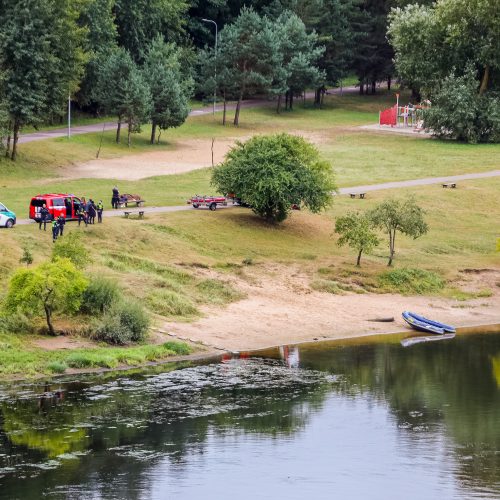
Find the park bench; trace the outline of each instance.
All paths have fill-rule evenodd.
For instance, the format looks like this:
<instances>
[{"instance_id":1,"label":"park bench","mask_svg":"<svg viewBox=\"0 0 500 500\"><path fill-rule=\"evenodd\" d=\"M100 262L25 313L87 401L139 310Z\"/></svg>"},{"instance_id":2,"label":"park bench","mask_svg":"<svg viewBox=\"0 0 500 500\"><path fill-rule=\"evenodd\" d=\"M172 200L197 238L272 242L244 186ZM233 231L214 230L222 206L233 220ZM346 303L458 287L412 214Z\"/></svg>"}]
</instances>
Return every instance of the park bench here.
<instances>
[{"instance_id":1,"label":"park bench","mask_svg":"<svg viewBox=\"0 0 500 500\"><path fill-rule=\"evenodd\" d=\"M139 219L143 219L145 214L145 211L134 212L128 211L124 211L124 217L126 218L130 218L130 215L137 213Z\"/></svg>"},{"instance_id":2,"label":"park bench","mask_svg":"<svg viewBox=\"0 0 500 500\"><path fill-rule=\"evenodd\" d=\"M358 194L360 199L364 199L366 194L367 193L350 193L350 197L352 198L356 198L356 194L357 196Z\"/></svg>"},{"instance_id":3,"label":"park bench","mask_svg":"<svg viewBox=\"0 0 500 500\"><path fill-rule=\"evenodd\" d=\"M128 208L129 205L134 205L137 207L141 207L145 202L145 200L139 195L135 195L126 193L121 195L120 196L118 204L122 209L123 207Z\"/></svg>"},{"instance_id":4,"label":"park bench","mask_svg":"<svg viewBox=\"0 0 500 500\"><path fill-rule=\"evenodd\" d=\"M442 186L444 188L456 188L456 183L443 183Z\"/></svg>"}]
</instances>

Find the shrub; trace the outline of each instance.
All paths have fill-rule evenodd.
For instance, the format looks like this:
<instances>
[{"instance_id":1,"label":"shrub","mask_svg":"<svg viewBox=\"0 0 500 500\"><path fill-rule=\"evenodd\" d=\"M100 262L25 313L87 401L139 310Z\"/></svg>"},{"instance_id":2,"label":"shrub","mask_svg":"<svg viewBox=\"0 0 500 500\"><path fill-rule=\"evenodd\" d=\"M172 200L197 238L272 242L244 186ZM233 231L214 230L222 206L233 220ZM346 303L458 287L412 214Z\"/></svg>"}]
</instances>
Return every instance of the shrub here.
<instances>
[{"instance_id":1,"label":"shrub","mask_svg":"<svg viewBox=\"0 0 500 500\"><path fill-rule=\"evenodd\" d=\"M434 134L439 137L454 139L470 143L500 142L500 98L486 93L480 96L477 91L477 82L474 68L468 67L464 76L457 76L453 73L445 78L440 89L433 100L433 105L424 115L425 127L432 130Z\"/></svg>"},{"instance_id":2,"label":"shrub","mask_svg":"<svg viewBox=\"0 0 500 500\"><path fill-rule=\"evenodd\" d=\"M90 255L89 253L82 243L80 233L72 232L62 238L58 239L53 247L52 254L52 261L55 262L56 260L65 258L70 260L77 268L82 269L86 267L91 261Z\"/></svg>"},{"instance_id":3,"label":"shrub","mask_svg":"<svg viewBox=\"0 0 500 500\"><path fill-rule=\"evenodd\" d=\"M101 340L110 344L115 344L122 345L143 340L145 337L149 327L149 319L145 311L138 303L126 300L115 304L99 319L95 321L91 326L91 337L97 340Z\"/></svg>"},{"instance_id":4,"label":"shrub","mask_svg":"<svg viewBox=\"0 0 500 500\"><path fill-rule=\"evenodd\" d=\"M68 367L66 363L58 361L54 361L50 363L49 363L47 367L49 371L50 371L54 373L64 373Z\"/></svg>"},{"instance_id":5,"label":"shrub","mask_svg":"<svg viewBox=\"0 0 500 500\"><path fill-rule=\"evenodd\" d=\"M22 312L15 312L11 314L7 314L4 316L0 316L0 331L17 334L18 333L33 333L35 329L32 320Z\"/></svg>"},{"instance_id":6,"label":"shrub","mask_svg":"<svg viewBox=\"0 0 500 500\"><path fill-rule=\"evenodd\" d=\"M149 295L148 300L148 307L154 312L163 316L192 316L198 314L198 310L188 298L173 291L164 289L156 291Z\"/></svg>"},{"instance_id":7,"label":"shrub","mask_svg":"<svg viewBox=\"0 0 500 500\"><path fill-rule=\"evenodd\" d=\"M103 313L120 300L120 290L116 282L104 277L97 276L92 278L89 285L85 291L83 296L83 300L81 310L88 314L94 314Z\"/></svg>"},{"instance_id":8,"label":"shrub","mask_svg":"<svg viewBox=\"0 0 500 500\"><path fill-rule=\"evenodd\" d=\"M445 282L440 276L433 272L419 269L403 268L386 272L379 276L379 284L390 291L406 294L419 294L434 293L444 288Z\"/></svg>"}]
</instances>

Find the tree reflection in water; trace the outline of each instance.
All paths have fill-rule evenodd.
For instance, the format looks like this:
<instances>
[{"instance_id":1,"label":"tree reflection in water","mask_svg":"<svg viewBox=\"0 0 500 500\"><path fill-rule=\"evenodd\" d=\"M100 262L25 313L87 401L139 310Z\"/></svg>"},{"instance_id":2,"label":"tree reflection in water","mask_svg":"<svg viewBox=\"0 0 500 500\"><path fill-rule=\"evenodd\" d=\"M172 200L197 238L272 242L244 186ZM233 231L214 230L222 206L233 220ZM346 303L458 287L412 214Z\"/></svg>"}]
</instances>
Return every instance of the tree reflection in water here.
<instances>
[{"instance_id":1,"label":"tree reflection in water","mask_svg":"<svg viewBox=\"0 0 500 500\"><path fill-rule=\"evenodd\" d=\"M452 472L460 484L477 491L484 487L500 492L500 386L499 381L500 335L458 337L448 342L415 345L407 349L401 347L399 340L388 337L382 341L353 345L320 345L281 349L267 355L278 359L251 359L196 366L168 372L166 367L124 376L106 375L55 385L28 385L0 390L0 477L2 498L40 498L41 492L60 493L62 498L148 498L151 471L166 461L179 470L187 469L191 457L205 455L214 438L231 442L241 436L256 435L272 441L299 437L310 426L312 414L319 414L328 398L366 399L388 409L394 418L390 422L404 437L401 446L408 446L406 456L411 456L421 445L423 435L448 440L444 451L456 465Z\"/></svg>"}]
</instances>

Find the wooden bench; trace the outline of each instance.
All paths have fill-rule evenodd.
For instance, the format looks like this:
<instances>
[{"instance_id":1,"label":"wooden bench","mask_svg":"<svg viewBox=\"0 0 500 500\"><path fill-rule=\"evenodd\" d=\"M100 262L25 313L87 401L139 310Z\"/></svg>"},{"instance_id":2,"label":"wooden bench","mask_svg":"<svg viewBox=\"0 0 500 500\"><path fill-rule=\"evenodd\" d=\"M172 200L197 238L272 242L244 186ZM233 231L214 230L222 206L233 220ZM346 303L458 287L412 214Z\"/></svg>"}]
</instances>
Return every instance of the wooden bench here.
<instances>
[{"instance_id":1,"label":"wooden bench","mask_svg":"<svg viewBox=\"0 0 500 500\"><path fill-rule=\"evenodd\" d=\"M356 198L356 194L357 196L358 194L360 199L364 199L366 194L367 193L350 193L350 197L352 198Z\"/></svg>"},{"instance_id":2,"label":"wooden bench","mask_svg":"<svg viewBox=\"0 0 500 500\"><path fill-rule=\"evenodd\" d=\"M444 188L456 188L456 183L443 183L442 186Z\"/></svg>"},{"instance_id":3,"label":"wooden bench","mask_svg":"<svg viewBox=\"0 0 500 500\"><path fill-rule=\"evenodd\" d=\"M126 218L130 218L130 215L132 215L136 213L137 212L125 211L124 212L124 217ZM143 219L145 214L145 211L139 211L138 213L137 211L138 217L139 219Z\"/></svg>"}]
</instances>

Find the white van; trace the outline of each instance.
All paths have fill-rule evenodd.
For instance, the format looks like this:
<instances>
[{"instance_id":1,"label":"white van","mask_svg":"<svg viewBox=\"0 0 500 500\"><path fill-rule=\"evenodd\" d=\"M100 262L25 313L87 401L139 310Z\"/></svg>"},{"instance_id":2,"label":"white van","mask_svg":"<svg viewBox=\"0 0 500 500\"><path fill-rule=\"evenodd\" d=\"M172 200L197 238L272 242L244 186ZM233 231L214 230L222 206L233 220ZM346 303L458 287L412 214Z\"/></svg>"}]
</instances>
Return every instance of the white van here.
<instances>
[{"instance_id":1,"label":"white van","mask_svg":"<svg viewBox=\"0 0 500 500\"><path fill-rule=\"evenodd\" d=\"M0 204L0 227L3 227L10 228L14 226L16 222L16 217L15 213L11 211L1 203Z\"/></svg>"}]
</instances>

